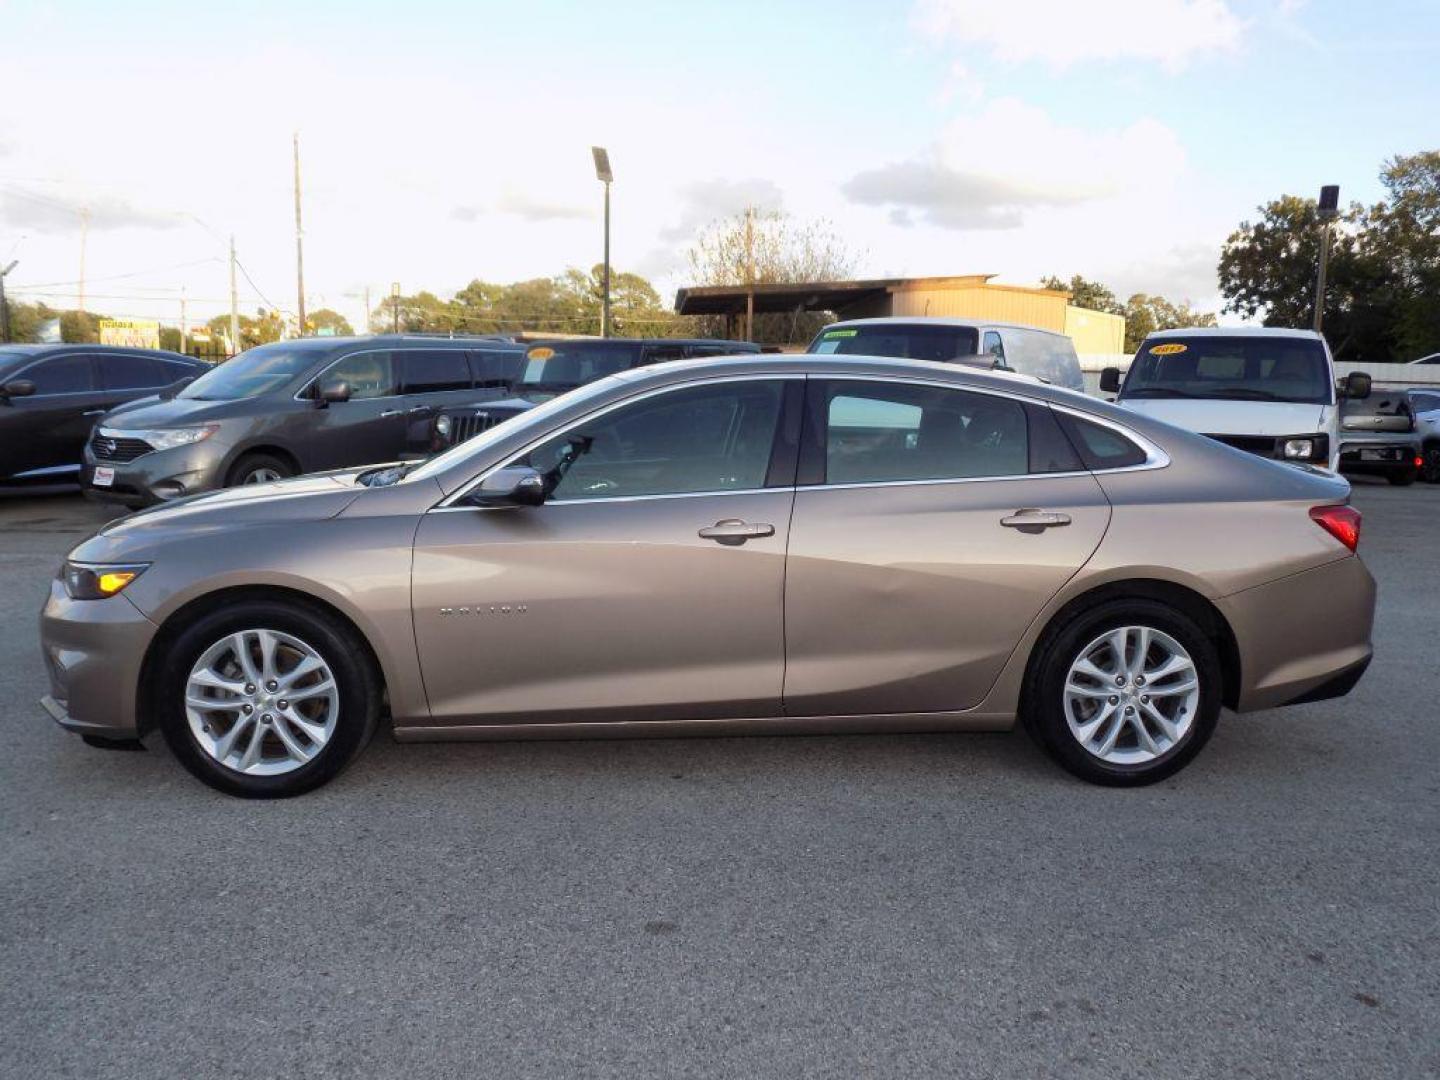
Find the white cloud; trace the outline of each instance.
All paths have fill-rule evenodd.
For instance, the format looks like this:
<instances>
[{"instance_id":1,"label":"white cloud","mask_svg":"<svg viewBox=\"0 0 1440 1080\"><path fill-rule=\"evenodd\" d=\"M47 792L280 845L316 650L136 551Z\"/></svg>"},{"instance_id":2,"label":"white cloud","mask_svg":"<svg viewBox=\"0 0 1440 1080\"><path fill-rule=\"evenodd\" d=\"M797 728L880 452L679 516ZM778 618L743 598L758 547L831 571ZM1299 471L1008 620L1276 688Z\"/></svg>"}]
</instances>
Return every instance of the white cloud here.
<instances>
[{"instance_id":1,"label":"white cloud","mask_svg":"<svg viewBox=\"0 0 1440 1080\"><path fill-rule=\"evenodd\" d=\"M1092 0L1088 3L1059 3L1049 0L919 0L915 20L923 33L967 46L987 47L1007 63L1039 60L1061 69L1080 62L1134 59L1153 61L1173 70L1184 66L1192 56L1237 50L1245 25L1225 0Z\"/></svg>"},{"instance_id":2,"label":"white cloud","mask_svg":"<svg viewBox=\"0 0 1440 1080\"><path fill-rule=\"evenodd\" d=\"M1042 110L1012 98L996 100L949 123L934 146L918 157L860 171L841 187L847 198L860 205L889 208L892 224L907 225L920 221L951 229L1014 229L1024 224L1028 213L1036 209L1070 207L1120 195L1138 186L1164 185L1185 170L1185 155L1175 134L1155 120L1143 119L1121 129L1092 131L1058 125Z\"/></svg>"}]
</instances>

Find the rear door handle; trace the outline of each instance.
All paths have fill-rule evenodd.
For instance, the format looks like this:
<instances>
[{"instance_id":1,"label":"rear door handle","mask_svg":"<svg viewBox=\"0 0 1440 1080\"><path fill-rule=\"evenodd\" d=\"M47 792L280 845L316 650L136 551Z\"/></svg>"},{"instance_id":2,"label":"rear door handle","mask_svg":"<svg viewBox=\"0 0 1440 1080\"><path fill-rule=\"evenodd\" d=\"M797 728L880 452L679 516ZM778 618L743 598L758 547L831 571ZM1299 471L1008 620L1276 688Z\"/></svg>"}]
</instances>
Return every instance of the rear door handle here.
<instances>
[{"instance_id":1,"label":"rear door handle","mask_svg":"<svg viewBox=\"0 0 1440 1080\"><path fill-rule=\"evenodd\" d=\"M89 410L82 413L82 416L88 417L104 415L109 410L101 408L103 409L99 409Z\"/></svg>"},{"instance_id":2,"label":"rear door handle","mask_svg":"<svg viewBox=\"0 0 1440 1080\"><path fill-rule=\"evenodd\" d=\"M395 409L381 411L379 414L379 418L388 418L402 415L402 410Z\"/></svg>"},{"instance_id":3,"label":"rear door handle","mask_svg":"<svg viewBox=\"0 0 1440 1080\"><path fill-rule=\"evenodd\" d=\"M1018 509L1014 514L1004 517L999 521L1002 526L1024 530L1041 530L1052 527L1065 526L1071 524L1071 517L1065 513L1050 512L1034 508Z\"/></svg>"},{"instance_id":4,"label":"rear door handle","mask_svg":"<svg viewBox=\"0 0 1440 1080\"><path fill-rule=\"evenodd\" d=\"M748 523L739 519L724 519L711 526L698 529L698 535L702 538L711 539L725 545L737 545L745 543L748 539L766 537L774 535L775 529L773 525L768 523Z\"/></svg>"},{"instance_id":5,"label":"rear door handle","mask_svg":"<svg viewBox=\"0 0 1440 1080\"><path fill-rule=\"evenodd\" d=\"M432 406L423 406L412 407L409 411L410 415L428 414L436 411L436 407Z\"/></svg>"}]
</instances>

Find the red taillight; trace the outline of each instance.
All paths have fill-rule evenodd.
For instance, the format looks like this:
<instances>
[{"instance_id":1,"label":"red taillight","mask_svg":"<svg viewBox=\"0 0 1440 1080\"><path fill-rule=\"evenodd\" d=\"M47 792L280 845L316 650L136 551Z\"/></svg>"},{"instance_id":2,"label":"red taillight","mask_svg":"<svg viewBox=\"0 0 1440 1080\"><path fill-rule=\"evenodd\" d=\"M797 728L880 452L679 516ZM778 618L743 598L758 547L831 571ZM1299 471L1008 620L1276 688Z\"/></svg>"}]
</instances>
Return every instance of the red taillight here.
<instances>
[{"instance_id":1,"label":"red taillight","mask_svg":"<svg viewBox=\"0 0 1440 1080\"><path fill-rule=\"evenodd\" d=\"M1424 458L1417 455L1414 459L1414 465L1416 469L1422 469L1424 466Z\"/></svg>"},{"instance_id":2,"label":"red taillight","mask_svg":"<svg viewBox=\"0 0 1440 1080\"><path fill-rule=\"evenodd\" d=\"M1357 549L1360 536L1362 516L1359 511L1348 505L1329 505L1310 508L1309 514L1313 520L1353 552Z\"/></svg>"}]
</instances>

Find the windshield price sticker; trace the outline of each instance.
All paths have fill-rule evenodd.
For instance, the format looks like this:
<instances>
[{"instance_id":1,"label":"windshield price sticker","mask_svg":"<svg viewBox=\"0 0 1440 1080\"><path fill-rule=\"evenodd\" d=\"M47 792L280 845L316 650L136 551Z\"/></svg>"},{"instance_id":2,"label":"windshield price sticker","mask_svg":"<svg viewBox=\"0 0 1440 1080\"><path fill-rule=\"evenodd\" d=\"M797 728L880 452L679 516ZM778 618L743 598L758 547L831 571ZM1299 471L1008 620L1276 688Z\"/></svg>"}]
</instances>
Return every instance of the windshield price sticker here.
<instances>
[{"instance_id":1,"label":"windshield price sticker","mask_svg":"<svg viewBox=\"0 0 1440 1080\"><path fill-rule=\"evenodd\" d=\"M1148 350L1150 354L1156 356L1166 356L1180 354L1188 351L1188 346L1180 343L1166 343L1155 345Z\"/></svg>"},{"instance_id":2,"label":"windshield price sticker","mask_svg":"<svg viewBox=\"0 0 1440 1080\"><path fill-rule=\"evenodd\" d=\"M858 331L854 329L844 329L840 330L834 330L826 332L824 336L825 340L845 338L851 338L857 336Z\"/></svg>"},{"instance_id":3,"label":"windshield price sticker","mask_svg":"<svg viewBox=\"0 0 1440 1080\"><path fill-rule=\"evenodd\" d=\"M542 361L552 358L555 354L554 349L546 347L536 347L528 351L526 355L527 360Z\"/></svg>"}]
</instances>

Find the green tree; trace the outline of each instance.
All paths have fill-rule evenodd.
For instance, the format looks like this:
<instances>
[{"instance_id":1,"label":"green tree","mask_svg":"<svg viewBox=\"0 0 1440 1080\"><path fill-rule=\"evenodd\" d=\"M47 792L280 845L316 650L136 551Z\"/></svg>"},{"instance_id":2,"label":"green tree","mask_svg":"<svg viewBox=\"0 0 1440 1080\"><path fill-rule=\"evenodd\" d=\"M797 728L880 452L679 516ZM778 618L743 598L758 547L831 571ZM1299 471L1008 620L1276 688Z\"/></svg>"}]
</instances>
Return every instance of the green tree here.
<instances>
[{"instance_id":1,"label":"green tree","mask_svg":"<svg viewBox=\"0 0 1440 1080\"><path fill-rule=\"evenodd\" d=\"M240 341L237 346L239 351L280 340L285 332L285 320L277 313L260 307L254 317L243 314L239 314ZM210 319L206 325L210 332L218 337L228 338L230 331L230 319L228 315L220 315Z\"/></svg>"},{"instance_id":2,"label":"green tree","mask_svg":"<svg viewBox=\"0 0 1440 1080\"><path fill-rule=\"evenodd\" d=\"M1121 315L1125 314L1125 307L1111 289L1101 283L1088 280L1076 273L1067 282L1056 276L1041 278L1041 287L1048 289L1071 293L1071 303L1075 306L1091 310Z\"/></svg>"},{"instance_id":3,"label":"green tree","mask_svg":"<svg viewBox=\"0 0 1440 1080\"><path fill-rule=\"evenodd\" d=\"M307 313L306 324L306 335L313 334L323 330L331 330L335 336L350 336L354 334L353 328L346 318L332 309L324 308Z\"/></svg>"},{"instance_id":4,"label":"green tree","mask_svg":"<svg viewBox=\"0 0 1440 1080\"><path fill-rule=\"evenodd\" d=\"M1385 265L1390 273L1382 284L1392 290L1394 320L1390 335L1395 347L1394 359L1407 360L1440 350L1440 150L1390 158L1380 174L1389 198L1371 211L1368 231L1360 238L1360 250L1368 263Z\"/></svg>"},{"instance_id":5,"label":"green tree","mask_svg":"<svg viewBox=\"0 0 1440 1080\"><path fill-rule=\"evenodd\" d=\"M1133 294L1118 312L1125 316L1125 351L1134 353L1148 334L1158 330L1217 326L1215 314L1196 310L1188 302L1174 303L1162 297L1144 294Z\"/></svg>"},{"instance_id":6,"label":"green tree","mask_svg":"<svg viewBox=\"0 0 1440 1080\"><path fill-rule=\"evenodd\" d=\"M1250 318L1259 316L1266 326L1304 328L1312 325L1321 230L1316 200L1287 195L1261 206L1259 220L1243 222L1224 244L1217 272L1226 309ZM1399 265L1374 228L1388 212L1384 204L1369 211L1354 203L1332 224L1323 325L1334 356L1345 361L1388 362L1398 350L1403 291Z\"/></svg>"}]
</instances>

